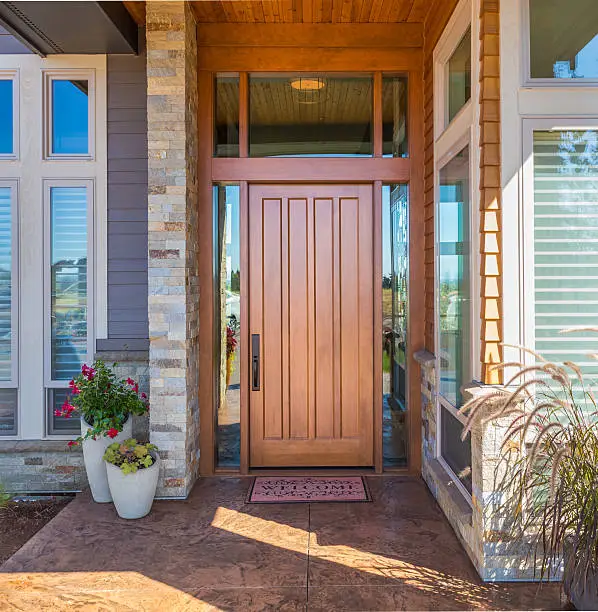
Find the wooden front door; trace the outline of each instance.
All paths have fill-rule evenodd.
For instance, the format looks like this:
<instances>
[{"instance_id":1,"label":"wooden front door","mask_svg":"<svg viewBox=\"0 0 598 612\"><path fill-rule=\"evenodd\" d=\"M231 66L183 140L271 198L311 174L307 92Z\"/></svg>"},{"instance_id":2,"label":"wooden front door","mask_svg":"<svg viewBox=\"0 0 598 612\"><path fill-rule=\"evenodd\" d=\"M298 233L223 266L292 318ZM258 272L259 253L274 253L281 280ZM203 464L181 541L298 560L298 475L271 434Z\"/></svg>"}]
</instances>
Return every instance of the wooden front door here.
<instances>
[{"instance_id":1,"label":"wooden front door","mask_svg":"<svg viewBox=\"0 0 598 612\"><path fill-rule=\"evenodd\" d=\"M251 185L249 202L249 243L250 467L367 466L373 466L373 371L374 321L372 185Z\"/></svg>"}]
</instances>

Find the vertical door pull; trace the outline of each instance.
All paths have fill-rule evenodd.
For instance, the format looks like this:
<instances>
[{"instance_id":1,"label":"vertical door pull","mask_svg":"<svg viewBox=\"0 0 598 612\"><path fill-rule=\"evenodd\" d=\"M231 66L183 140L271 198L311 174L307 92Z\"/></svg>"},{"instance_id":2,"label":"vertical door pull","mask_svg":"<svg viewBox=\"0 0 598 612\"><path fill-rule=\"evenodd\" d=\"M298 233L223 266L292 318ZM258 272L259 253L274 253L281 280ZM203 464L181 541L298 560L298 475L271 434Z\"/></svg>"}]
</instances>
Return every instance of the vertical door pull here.
<instances>
[{"instance_id":1,"label":"vertical door pull","mask_svg":"<svg viewBox=\"0 0 598 612\"><path fill-rule=\"evenodd\" d=\"M252 354L251 363L252 361L252 391L260 391L260 334L252 334L251 340Z\"/></svg>"}]
</instances>

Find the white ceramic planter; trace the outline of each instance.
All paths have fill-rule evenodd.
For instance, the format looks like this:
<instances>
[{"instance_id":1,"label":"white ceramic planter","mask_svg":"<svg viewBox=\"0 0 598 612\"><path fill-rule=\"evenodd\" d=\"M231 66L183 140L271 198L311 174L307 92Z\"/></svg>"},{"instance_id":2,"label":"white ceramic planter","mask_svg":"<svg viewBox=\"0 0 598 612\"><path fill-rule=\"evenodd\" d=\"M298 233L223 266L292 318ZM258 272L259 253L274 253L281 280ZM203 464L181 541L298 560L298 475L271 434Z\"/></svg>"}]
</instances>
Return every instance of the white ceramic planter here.
<instances>
[{"instance_id":1,"label":"white ceramic planter","mask_svg":"<svg viewBox=\"0 0 598 612\"><path fill-rule=\"evenodd\" d=\"M114 439L104 436L95 440L91 439L84 440L82 444L83 453L87 476L93 499L99 503L107 503L112 501L106 473L106 467L103 458L104 453L109 444L116 442L121 442L132 437L132 423L133 419L129 417L123 427L123 431L118 434ZM82 436L92 427L81 417L81 424Z\"/></svg>"},{"instance_id":2,"label":"white ceramic planter","mask_svg":"<svg viewBox=\"0 0 598 612\"><path fill-rule=\"evenodd\" d=\"M136 519L144 517L150 512L158 483L159 471L159 457L152 452L155 462L151 467L140 469L135 473L124 474L120 468L112 464L105 462L110 490L117 513L123 519Z\"/></svg>"}]
</instances>

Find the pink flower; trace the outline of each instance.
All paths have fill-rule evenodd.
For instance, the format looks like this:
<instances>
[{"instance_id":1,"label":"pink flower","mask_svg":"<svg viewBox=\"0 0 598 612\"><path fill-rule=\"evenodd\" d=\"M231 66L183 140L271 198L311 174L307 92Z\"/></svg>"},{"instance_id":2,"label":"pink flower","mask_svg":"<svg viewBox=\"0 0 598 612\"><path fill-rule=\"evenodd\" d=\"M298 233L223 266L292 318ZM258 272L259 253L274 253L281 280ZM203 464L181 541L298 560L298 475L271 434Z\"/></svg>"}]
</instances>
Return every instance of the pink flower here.
<instances>
[{"instance_id":1,"label":"pink flower","mask_svg":"<svg viewBox=\"0 0 598 612\"><path fill-rule=\"evenodd\" d=\"M142 392L141 394L141 398L144 400L147 400L147 396L146 393Z\"/></svg>"},{"instance_id":2,"label":"pink flower","mask_svg":"<svg viewBox=\"0 0 598 612\"><path fill-rule=\"evenodd\" d=\"M69 441L68 444L69 447L78 446L78 441Z\"/></svg>"},{"instance_id":3,"label":"pink flower","mask_svg":"<svg viewBox=\"0 0 598 612\"><path fill-rule=\"evenodd\" d=\"M80 393L80 389L77 386L74 380L72 380L69 382L69 386L72 391L73 394L76 395Z\"/></svg>"},{"instance_id":4,"label":"pink flower","mask_svg":"<svg viewBox=\"0 0 598 612\"><path fill-rule=\"evenodd\" d=\"M107 436L113 439L114 438L118 435L119 431L115 428L110 428L106 433Z\"/></svg>"},{"instance_id":5,"label":"pink flower","mask_svg":"<svg viewBox=\"0 0 598 612\"><path fill-rule=\"evenodd\" d=\"M76 410L75 406L74 406L70 404L68 399L66 399L61 408L61 416L63 416L66 418L70 418L71 414Z\"/></svg>"},{"instance_id":6,"label":"pink flower","mask_svg":"<svg viewBox=\"0 0 598 612\"><path fill-rule=\"evenodd\" d=\"M62 415L62 414L61 410L55 409L54 412L54 416L57 417L61 417Z\"/></svg>"},{"instance_id":7,"label":"pink flower","mask_svg":"<svg viewBox=\"0 0 598 612\"><path fill-rule=\"evenodd\" d=\"M82 373L85 377L86 377L88 381L90 381L94 378L95 374L95 370L85 364L84 363L81 369Z\"/></svg>"}]
</instances>

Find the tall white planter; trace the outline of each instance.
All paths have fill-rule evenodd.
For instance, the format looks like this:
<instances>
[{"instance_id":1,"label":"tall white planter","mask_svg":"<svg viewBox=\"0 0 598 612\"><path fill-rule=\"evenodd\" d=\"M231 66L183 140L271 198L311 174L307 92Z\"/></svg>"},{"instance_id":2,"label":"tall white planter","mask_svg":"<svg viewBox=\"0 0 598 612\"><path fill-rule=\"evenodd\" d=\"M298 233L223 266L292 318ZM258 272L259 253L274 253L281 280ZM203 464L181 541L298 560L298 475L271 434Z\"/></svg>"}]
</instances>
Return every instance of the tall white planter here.
<instances>
[{"instance_id":1,"label":"tall white planter","mask_svg":"<svg viewBox=\"0 0 598 612\"><path fill-rule=\"evenodd\" d=\"M109 444L116 442L121 442L132 437L132 423L133 419L129 416L123 427L123 431L121 432L113 439L106 436L99 437L95 440L91 439L84 440L82 444L83 453L87 476L93 499L99 503L107 503L112 501L106 473L106 467L103 458L104 453ZM93 428L81 417L81 427L82 435L85 435L88 430Z\"/></svg>"},{"instance_id":2,"label":"tall white planter","mask_svg":"<svg viewBox=\"0 0 598 612\"><path fill-rule=\"evenodd\" d=\"M144 517L150 512L158 483L159 471L159 458L153 451L154 464L148 468L139 469L136 473L124 474L120 468L110 463L106 463L108 482L116 510L120 517L126 519L136 519Z\"/></svg>"}]
</instances>

